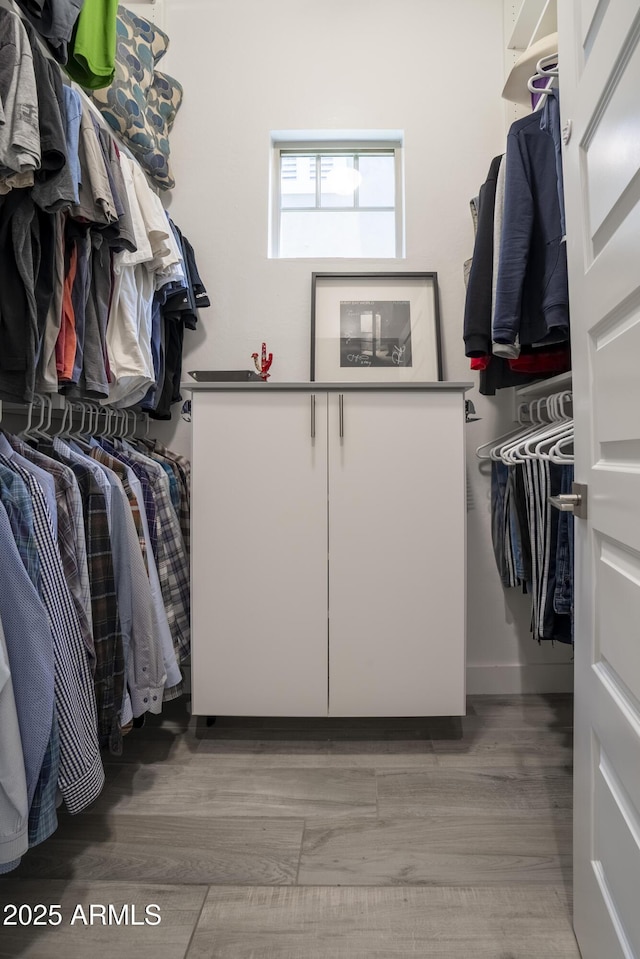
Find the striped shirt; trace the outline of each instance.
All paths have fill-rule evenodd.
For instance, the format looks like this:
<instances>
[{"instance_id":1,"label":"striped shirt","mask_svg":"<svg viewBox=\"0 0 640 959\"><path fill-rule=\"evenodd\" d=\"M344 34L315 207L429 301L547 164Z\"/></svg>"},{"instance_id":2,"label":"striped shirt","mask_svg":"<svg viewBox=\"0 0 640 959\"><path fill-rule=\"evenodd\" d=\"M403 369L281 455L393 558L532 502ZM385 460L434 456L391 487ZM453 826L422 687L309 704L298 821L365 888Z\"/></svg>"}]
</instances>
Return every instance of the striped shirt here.
<instances>
[{"instance_id":1,"label":"striped shirt","mask_svg":"<svg viewBox=\"0 0 640 959\"><path fill-rule=\"evenodd\" d=\"M4 506L0 503L0 617L4 631L13 685L23 750L28 800L30 805L35 791L52 727L54 708L54 645L48 618L41 598L29 577L20 556Z\"/></svg>"},{"instance_id":2,"label":"striped shirt","mask_svg":"<svg viewBox=\"0 0 640 959\"><path fill-rule=\"evenodd\" d=\"M6 434L7 439L15 451L31 462L48 472L54 479L56 491L57 521L57 541L67 583L71 592L82 631L83 639L90 658L92 671L95 663L95 654L93 644L90 589L88 571L86 546L81 498L77 482L71 469L39 451L35 450L12 435Z\"/></svg>"},{"instance_id":3,"label":"striped shirt","mask_svg":"<svg viewBox=\"0 0 640 959\"><path fill-rule=\"evenodd\" d=\"M57 827L56 799L59 764L59 740L55 712L51 734L43 760L39 776L29 810L28 825L29 846L33 846L49 837ZM43 501L47 500L45 494L35 477L29 470L14 459L15 454L12 449L10 459L0 455L0 470L8 467L18 481L24 485L24 494L28 502L28 514L37 562L37 587L41 593L40 558L37 550L37 544L34 528L35 509L33 503L32 495ZM46 508L47 518L51 521L47 504Z\"/></svg>"},{"instance_id":4,"label":"striped shirt","mask_svg":"<svg viewBox=\"0 0 640 959\"><path fill-rule=\"evenodd\" d=\"M44 495L37 482L24 471L24 477L29 486L33 506L34 530L40 562L43 605L47 613L53 638L54 652L55 700L60 739L60 756L58 783L69 812L78 813L92 802L101 791L104 781L104 773L98 741L96 701L94 687L82 634L74 604L65 578L61 558L54 537L52 525ZM47 741L51 733L51 722L47 728Z\"/></svg>"}]
</instances>

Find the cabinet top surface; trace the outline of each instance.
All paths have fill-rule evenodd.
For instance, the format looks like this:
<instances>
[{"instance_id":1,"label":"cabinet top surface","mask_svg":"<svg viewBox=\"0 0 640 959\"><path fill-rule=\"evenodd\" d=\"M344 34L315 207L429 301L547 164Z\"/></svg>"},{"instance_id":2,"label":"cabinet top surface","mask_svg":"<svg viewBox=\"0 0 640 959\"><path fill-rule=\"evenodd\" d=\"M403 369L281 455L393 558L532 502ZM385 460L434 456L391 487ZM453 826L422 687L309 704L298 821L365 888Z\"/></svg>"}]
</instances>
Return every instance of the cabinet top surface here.
<instances>
[{"instance_id":1,"label":"cabinet top surface","mask_svg":"<svg viewBox=\"0 0 640 959\"><path fill-rule=\"evenodd\" d=\"M268 391L328 392L369 391L405 392L410 391L429 392L452 391L466 392L475 386L470 382L454 382L450 381L430 382L374 383L375 382L359 383L350 382L344 383L302 382L288 383L282 382L230 381L190 381L181 383L181 390L195 392L237 392Z\"/></svg>"}]
</instances>

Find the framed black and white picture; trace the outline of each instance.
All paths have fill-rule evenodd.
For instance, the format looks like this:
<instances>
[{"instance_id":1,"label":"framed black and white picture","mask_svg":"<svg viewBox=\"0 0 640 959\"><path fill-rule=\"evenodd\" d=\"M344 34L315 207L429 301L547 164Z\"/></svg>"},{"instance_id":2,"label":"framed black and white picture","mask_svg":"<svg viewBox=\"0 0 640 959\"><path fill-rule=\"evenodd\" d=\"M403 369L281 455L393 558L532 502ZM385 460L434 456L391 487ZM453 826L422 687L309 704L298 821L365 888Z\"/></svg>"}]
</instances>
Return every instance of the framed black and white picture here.
<instances>
[{"instance_id":1,"label":"framed black and white picture","mask_svg":"<svg viewBox=\"0 0 640 959\"><path fill-rule=\"evenodd\" d=\"M429 382L442 380L442 368L437 273L312 273L311 347L311 381L326 382L397 382L410 381Z\"/></svg>"}]
</instances>

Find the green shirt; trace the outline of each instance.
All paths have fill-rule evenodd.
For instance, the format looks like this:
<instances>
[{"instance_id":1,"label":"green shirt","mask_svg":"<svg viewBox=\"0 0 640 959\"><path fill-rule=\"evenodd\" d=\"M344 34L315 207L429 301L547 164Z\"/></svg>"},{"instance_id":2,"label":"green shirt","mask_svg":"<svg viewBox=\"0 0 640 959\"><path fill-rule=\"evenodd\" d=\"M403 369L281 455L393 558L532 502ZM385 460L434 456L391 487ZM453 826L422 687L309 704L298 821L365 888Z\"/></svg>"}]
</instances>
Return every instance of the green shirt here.
<instances>
[{"instance_id":1,"label":"green shirt","mask_svg":"<svg viewBox=\"0 0 640 959\"><path fill-rule=\"evenodd\" d=\"M69 50L69 57L66 69L70 77L83 87L89 89L97 89L109 86L113 80L115 71L117 0L85 0L75 26Z\"/></svg>"}]
</instances>

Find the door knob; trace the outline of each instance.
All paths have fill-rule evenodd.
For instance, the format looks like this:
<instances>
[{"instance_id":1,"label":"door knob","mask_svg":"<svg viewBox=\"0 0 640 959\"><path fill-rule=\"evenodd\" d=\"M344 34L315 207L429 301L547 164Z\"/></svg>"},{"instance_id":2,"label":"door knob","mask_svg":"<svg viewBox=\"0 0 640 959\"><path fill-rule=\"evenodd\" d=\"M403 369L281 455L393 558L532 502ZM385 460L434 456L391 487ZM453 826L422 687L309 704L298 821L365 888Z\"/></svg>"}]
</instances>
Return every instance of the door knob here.
<instances>
[{"instance_id":1,"label":"door knob","mask_svg":"<svg viewBox=\"0 0 640 959\"><path fill-rule=\"evenodd\" d=\"M549 502L556 508L561 511L573 513L576 518L587 519L587 488L585 484L572 483L572 492L549 497Z\"/></svg>"}]
</instances>

